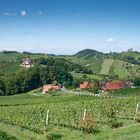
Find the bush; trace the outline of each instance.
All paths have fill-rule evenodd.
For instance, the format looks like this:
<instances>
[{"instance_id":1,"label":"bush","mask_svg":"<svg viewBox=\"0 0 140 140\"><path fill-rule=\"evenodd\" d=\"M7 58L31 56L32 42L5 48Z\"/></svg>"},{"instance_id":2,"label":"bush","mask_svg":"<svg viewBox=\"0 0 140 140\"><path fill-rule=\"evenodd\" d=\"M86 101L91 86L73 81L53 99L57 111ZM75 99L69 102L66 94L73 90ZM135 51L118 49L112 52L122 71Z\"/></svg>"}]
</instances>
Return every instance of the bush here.
<instances>
[{"instance_id":1,"label":"bush","mask_svg":"<svg viewBox=\"0 0 140 140\"><path fill-rule=\"evenodd\" d=\"M46 135L46 140L54 140L54 134L50 132L49 131Z\"/></svg>"},{"instance_id":2,"label":"bush","mask_svg":"<svg viewBox=\"0 0 140 140\"><path fill-rule=\"evenodd\" d=\"M118 112L116 107L115 104L114 104L110 101L108 104L106 113L107 119L107 123L110 127L111 126L112 129L115 128L121 127L123 124L119 122L118 123L117 112Z\"/></svg>"},{"instance_id":3,"label":"bush","mask_svg":"<svg viewBox=\"0 0 140 140\"><path fill-rule=\"evenodd\" d=\"M48 93L49 95L53 95L56 94L56 90L52 89L49 89Z\"/></svg>"},{"instance_id":4,"label":"bush","mask_svg":"<svg viewBox=\"0 0 140 140\"><path fill-rule=\"evenodd\" d=\"M47 132L46 136L46 140L52 140L61 139L62 135L60 134L55 134L51 132Z\"/></svg>"},{"instance_id":5,"label":"bush","mask_svg":"<svg viewBox=\"0 0 140 140\"><path fill-rule=\"evenodd\" d=\"M85 119L81 118L80 119L78 125L79 128L82 132L87 134L92 133L96 131L96 124L92 116L90 115L92 114L86 114Z\"/></svg>"},{"instance_id":6,"label":"bush","mask_svg":"<svg viewBox=\"0 0 140 140\"><path fill-rule=\"evenodd\" d=\"M140 123L140 112L138 113L136 113L135 118L135 122Z\"/></svg>"}]
</instances>

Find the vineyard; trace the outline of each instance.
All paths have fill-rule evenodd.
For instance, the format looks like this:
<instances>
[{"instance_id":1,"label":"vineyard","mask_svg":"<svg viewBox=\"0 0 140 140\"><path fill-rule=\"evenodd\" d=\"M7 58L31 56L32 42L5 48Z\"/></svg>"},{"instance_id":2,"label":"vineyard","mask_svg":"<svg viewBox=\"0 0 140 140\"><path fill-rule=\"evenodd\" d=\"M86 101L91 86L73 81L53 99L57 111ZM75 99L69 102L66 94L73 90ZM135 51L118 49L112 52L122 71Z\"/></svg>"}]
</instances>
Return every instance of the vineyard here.
<instances>
[{"instance_id":1,"label":"vineyard","mask_svg":"<svg viewBox=\"0 0 140 140\"><path fill-rule=\"evenodd\" d=\"M113 98L97 97L86 95L67 95L63 94L59 96L38 96L38 97L30 95L18 95L11 97L0 97L0 126L1 124L0 133L1 135L5 135L9 134L12 138L12 140L20 139L22 140L26 139L27 140L35 139L33 140L45 140L48 133L52 136L53 132L53 139L61 139L63 140L70 139L69 133L73 139L77 139L76 136L78 133L81 137L81 140L87 137L91 140L94 136L96 140L100 136L107 130L112 131L111 126L108 121L111 105L113 107L113 111L116 111L115 117L121 126L121 127L116 129L120 132L120 128L127 127L131 130L129 127L134 127L133 130L139 124L134 121L136 106L140 101L140 98L136 96L135 97L119 98ZM79 122L80 118L83 118L84 112L86 108L86 113L91 115L93 120L96 122L96 133L92 135L86 135L82 133L79 127ZM49 117L49 121L48 130L46 133L46 115L48 110L50 110Z\"/></svg>"}]
</instances>

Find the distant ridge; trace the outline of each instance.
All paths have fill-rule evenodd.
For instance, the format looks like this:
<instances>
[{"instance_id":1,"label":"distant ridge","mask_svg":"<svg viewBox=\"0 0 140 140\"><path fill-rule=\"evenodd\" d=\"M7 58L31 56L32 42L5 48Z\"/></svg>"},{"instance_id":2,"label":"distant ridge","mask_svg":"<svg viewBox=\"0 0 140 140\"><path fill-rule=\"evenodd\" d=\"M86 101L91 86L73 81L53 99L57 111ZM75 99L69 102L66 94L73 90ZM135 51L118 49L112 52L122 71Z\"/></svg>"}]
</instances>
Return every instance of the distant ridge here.
<instances>
[{"instance_id":1,"label":"distant ridge","mask_svg":"<svg viewBox=\"0 0 140 140\"><path fill-rule=\"evenodd\" d=\"M103 54L103 53L95 50L89 49L85 49L81 51L80 51L73 56L84 57L94 57L92 56Z\"/></svg>"}]
</instances>

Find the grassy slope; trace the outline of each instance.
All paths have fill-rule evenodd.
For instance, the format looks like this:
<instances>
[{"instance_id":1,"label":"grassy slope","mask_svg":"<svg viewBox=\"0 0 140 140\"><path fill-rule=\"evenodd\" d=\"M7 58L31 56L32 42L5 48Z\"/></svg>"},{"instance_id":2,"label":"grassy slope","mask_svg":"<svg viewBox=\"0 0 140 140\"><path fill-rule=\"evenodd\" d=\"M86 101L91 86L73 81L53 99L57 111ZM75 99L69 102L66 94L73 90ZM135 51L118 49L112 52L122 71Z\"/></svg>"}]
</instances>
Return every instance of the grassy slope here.
<instances>
[{"instance_id":1,"label":"grassy slope","mask_svg":"<svg viewBox=\"0 0 140 140\"><path fill-rule=\"evenodd\" d=\"M24 68L20 66L20 65L22 58L27 57L31 56L30 57L34 60L37 59L41 57L45 57L46 59L47 55L29 55L20 53L16 53L4 54L1 52L0 53L0 73L7 73L7 74L19 71L23 69L24 69Z\"/></svg>"},{"instance_id":2,"label":"grassy slope","mask_svg":"<svg viewBox=\"0 0 140 140\"><path fill-rule=\"evenodd\" d=\"M67 59L71 61L85 66L93 70L93 73L99 75L99 74L104 75L109 75L113 76L114 75L118 75L120 79L127 78L127 77L129 74L123 65L125 65L126 62L120 60L112 59L105 59L101 58L85 59L81 57L80 58L76 56L70 56L68 57L69 56L65 57ZM74 76L81 77L78 74ZM137 68L133 67L134 70L133 71ZM93 78L98 79L97 77L92 78L95 79Z\"/></svg>"},{"instance_id":3,"label":"grassy slope","mask_svg":"<svg viewBox=\"0 0 140 140\"><path fill-rule=\"evenodd\" d=\"M54 127L53 129L53 133L55 133L55 140L86 140L84 139L91 140L103 140L101 139L108 140L123 140L121 139L128 140L139 140L140 134L140 125L132 125L130 126L124 127L114 130L108 128L108 129L102 131L101 133L99 132L95 134L89 135L85 135L78 131L69 129L68 128ZM8 125L1 124L0 132L2 132L5 134L5 138L9 138L7 139L0 139L3 140L37 140L41 140L45 139L45 133L42 135L37 134L29 131L27 130L21 129L20 127L16 127ZM3 131L4 129L4 133Z\"/></svg>"},{"instance_id":4,"label":"grassy slope","mask_svg":"<svg viewBox=\"0 0 140 140\"><path fill-rule=\"evenodd\" d=\"M127 78L128 74L124 68L120 65L116 66L114 66L114 70L115 74L119 76L120 79Z\"/></svg>"},{"instance_id":5,"label":"grassy slope","mask_svg":"<svg viewBox=\"0 0 140 140\"><path fill-rule=\"evenodd\" d=\"M98 81L102 80L102 77L98 75L90 74L86 74L87 77L94 80L100 80ZM83 74L73 72L70 74L72 74L74 78L80 79L83 78ZM85 74L84 73L84 75L85 75Z\"/></svg>"},{"instance_id":6,"label":"grassy slope","mask_svg":"<svg viewBox=\"0 0 140 140\"><path fill-rule=\"evenodd\" d=\"M100 74L107 75L109 74L110 67L112 66L113 62L113 60L111 59L105 59L103 62L101 72L100 70Z\"/></svg>"},{"instance_id":7,"label":"grassy slope","mask_svg":"<svg viewBox=\"0 0 140 140\"><path fill-rule=\"evenodd\" d=\"M113 65L114 69L114 73L119 76L120 79L125 78L127 78L128 74L128 73L124 67L123 65L125 65L125 62L123 61L118 60L114 60Z\"/></svg>"},{"instance_id":8,"label":"grassy slope","mask_svg":"<svg viewBox=\"0 0 140 140\"><path fill-rule=\"evenodd\" d=\"M29 55L21 53L17 53L3 54L1 51L0 53L0 62L5 61L3 62L7 62L11 61L9 62L14 61L21 61L21 59L25 57L29 57L30 56L33 60L41 57L47 57L47 55L35 55L31 54Z\"/></svg>"},{"instance_id":9,"label":"grassy slope","mask_svg":"<svg viewBox=\"0 0 140 140\"><path fill-rule=\"evenodd\" d=\"M70 139L77 140L86 140L84 139L91 140L103 140L101 139L110 140L119 140L123 139L128 140L134 139L132 140L138 140L140 136L140 132L139 134L140 129L140 125L131 124L131 125L128 124L124 126L124 127L116 129L113 130L106 126L104 127L99 127L99 129L98 133L90 135L85 135L80 132L80 131L62 127L54 126L53 127L51 130L51 132L55 134L56 140L58 139L61 140L72 140ZM10 106L5 108L13 108L17 109L22 107L23 108L28 110L28 106L30 108L32 105L37 107L37 106L41 107L41 105L45 105L47 103L52 103L56 104L57 101L57 106L63 105L63 102L66 102L66 97L69 105L74 104L76 105L77 103L77 101L83 100L83 103L86 99L87 98L80 99L76 101L74 101L75 97L77 97L71 94L65 94L59 97L54 97L37 94L41 96L33 96L34 92L33 90L32 92L22 95L17 95L9 97L0 97L0 104L9 104ZM25 128L21 128L20 126L11 125L0 122L0 134L6 139L1 139L4 140L41 140L45 139L45 131L44 134L39 134L34 132L30 130ZM126 99L122 99L120 100L124 100ZM15 106L12 106L10 105L14 105ZM83 105L83 104L84 103L80 104ZM27 104L26 105L26 106L23 105ZM1 135L0 139L2 137ZM93 100L88 100L91 101ZM104 99L103 102L105 101ZM71 100L71 104L70 103ZM27 105L27 109L26 107Z\"/></svg>"}]
</instances>

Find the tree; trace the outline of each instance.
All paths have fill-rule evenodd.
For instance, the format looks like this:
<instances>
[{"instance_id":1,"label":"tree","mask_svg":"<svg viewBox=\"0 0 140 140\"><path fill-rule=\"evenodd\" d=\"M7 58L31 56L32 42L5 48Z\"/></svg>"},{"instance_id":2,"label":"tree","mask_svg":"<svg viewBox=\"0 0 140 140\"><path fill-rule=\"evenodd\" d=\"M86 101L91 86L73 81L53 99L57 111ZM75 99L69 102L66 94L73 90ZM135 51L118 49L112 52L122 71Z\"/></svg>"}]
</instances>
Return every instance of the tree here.
<instances>
[{"instance_id":1,"label":"tree","mask_svg":"<svg viewBox=\"0 0 140 140\"><path fill-rule=\"evenodd\" d=\"M2 79L0 79L0 96L1 96L5 95L4 90L4 83Z\"/></svg>"},{"instance_id":2,"label":"tree","mask_svg":"<svg viewBox=\"0 0 140 140\"><path fill-rule=\"evenodd\" d=\"M138 77L133 80L135 86L140 86L140 77Z\"/></svg>"}]
</instances>

